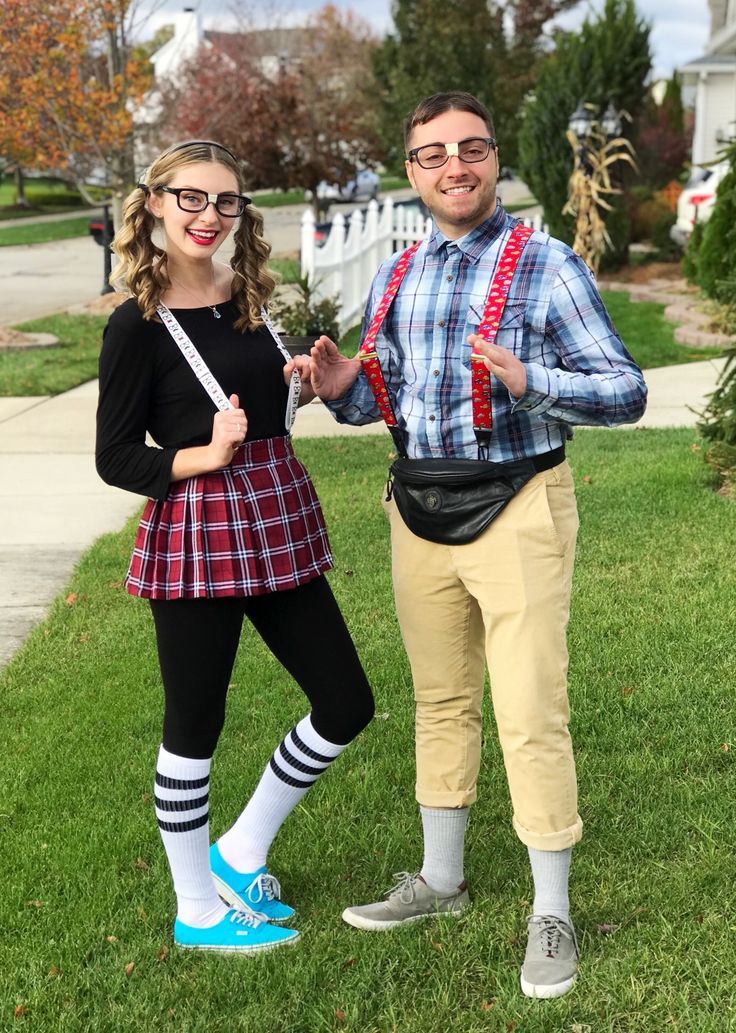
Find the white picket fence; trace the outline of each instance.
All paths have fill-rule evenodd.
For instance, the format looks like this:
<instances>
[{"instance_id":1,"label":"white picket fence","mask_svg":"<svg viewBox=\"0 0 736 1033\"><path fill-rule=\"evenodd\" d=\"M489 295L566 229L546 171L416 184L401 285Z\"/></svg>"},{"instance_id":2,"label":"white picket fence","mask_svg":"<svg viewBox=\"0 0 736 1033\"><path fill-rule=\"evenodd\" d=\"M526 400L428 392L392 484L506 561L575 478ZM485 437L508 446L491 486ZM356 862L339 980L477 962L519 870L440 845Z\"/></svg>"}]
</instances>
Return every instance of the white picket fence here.
<instances>
[{"instance_id":1,"label":"white picket fence","mask_svg":"<svg viewBox=\"0 0 736 1033\"><path fill-rule=\"evenodd\" d=\"M315 219L312 209L306 209L301 219L301 275L310 278L316 298L338 298L340 303L340 327L343 332L360 321L373 277L381 262L395 252L428 235L431 230L431 219L423 217L418 209L395 204L389 195L380 209L375 200L370 201L364 216L360 210L353 211L347 220L340 211L334 217L328 239L319 247L315 239ZM540 214L531 219L524 219L524 224L547 231Z\"/></svg>"}]
</instances>

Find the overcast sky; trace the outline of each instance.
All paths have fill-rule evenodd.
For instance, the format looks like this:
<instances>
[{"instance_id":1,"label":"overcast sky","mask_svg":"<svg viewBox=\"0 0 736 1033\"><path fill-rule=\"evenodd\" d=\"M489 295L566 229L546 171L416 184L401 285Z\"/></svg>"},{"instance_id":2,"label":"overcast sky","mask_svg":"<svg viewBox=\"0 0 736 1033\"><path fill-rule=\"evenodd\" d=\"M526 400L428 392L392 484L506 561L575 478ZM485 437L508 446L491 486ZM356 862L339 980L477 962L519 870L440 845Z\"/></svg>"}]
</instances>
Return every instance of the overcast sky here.
<instances>
[{"instance_id":1,"label":"overcast sky","mask_svg":"<svg viewBox=\"0 0 736 1033\"><path fill-rule=\"evenodd\" d=\"M704 54L709 33L710 12L707 0L637 0L637 9L652 25L651 38L655 78L669 77L674 69ZM186 6L198 8L202 14L206 27L226 27L226 16L222 12L233 8L226 0L148 0L156 10L156 21L165 21L165 15L180 11ZM261 21L269 8L278 13L279 19L293 24L302 21L307 13L323 6L324 0L269 0L259 2L242 0L236 5L241 9L257 11L252 21ZM352 10L374 26L377 32L384 33L391 29L391 0L345 0L335 3L337 7ZM591 11L599 11L603 6L603 0L581 0L577 8L561 17L558 23L566 29L575 29Z\"/></svg>"}]
</instances>

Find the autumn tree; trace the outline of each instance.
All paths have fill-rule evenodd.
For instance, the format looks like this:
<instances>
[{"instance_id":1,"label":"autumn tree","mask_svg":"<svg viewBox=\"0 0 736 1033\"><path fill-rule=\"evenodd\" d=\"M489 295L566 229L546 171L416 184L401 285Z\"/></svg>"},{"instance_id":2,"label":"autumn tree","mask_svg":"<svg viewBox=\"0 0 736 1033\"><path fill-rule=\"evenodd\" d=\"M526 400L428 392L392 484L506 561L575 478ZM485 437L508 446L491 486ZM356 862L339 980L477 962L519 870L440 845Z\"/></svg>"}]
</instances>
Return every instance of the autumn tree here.
<instances>
[{"instance_id":1,"label":"autumn tree","mask_svg":"<svg viewBox=\"0 0 736 1033\"><path fill-rule=\"evenodd\" d=\"M120 197L134 180L132 105L150 85L150 67L144 55L137 53L130 39L130 24L136 8L134 0L43 0L29 5L25 0L3 0L0 40L0 151L18 165L57 173L85 192L85 185L92 176Z\"/></svg>"},{"instance_id":2,"label":"autumn tree","mask_svg":"<svg viewBox=\"0 0 736 1033\"><path fill-rule=\"evenodd\" d=\"M170 139L197 136L216 139L232 149L244 160L250 188L308 188L314 192L320 180L344 182L362 165L375 163L383 156L370 117L371 54L377 44L368 26L353 14L329 4L316 13L306 26L298 29L232 33L210 33L208 41L178 74L176 80L161 88L161 129Z\"/></svg>"},{"instance_id":3,"label":"autumn tree","mask_svg":"<svg viewBox=\"0 0 736 1033\"><path fill-rule=\"evenodd\" d=\"M538 62L545 49L544 28L554 16L576 5L578 0L401 0L394 0L392 7L394 29L377 50L375 60L378 103L376 117L378 131L395 169L403 167L401 128L403 120L422 98L436 92L463 90L476 95L492 112L504 162L514 164L516 160L516 143L522 100L533 82Z\"/></svg>"}]
</instances>

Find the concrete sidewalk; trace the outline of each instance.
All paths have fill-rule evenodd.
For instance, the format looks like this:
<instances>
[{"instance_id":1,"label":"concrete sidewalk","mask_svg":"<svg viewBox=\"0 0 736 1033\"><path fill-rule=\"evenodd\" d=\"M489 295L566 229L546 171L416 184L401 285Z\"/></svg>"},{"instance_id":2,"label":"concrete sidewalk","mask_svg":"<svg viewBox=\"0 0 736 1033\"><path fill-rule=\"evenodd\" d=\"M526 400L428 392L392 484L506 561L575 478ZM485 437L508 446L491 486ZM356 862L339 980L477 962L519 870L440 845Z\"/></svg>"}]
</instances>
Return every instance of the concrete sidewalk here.
<instances>
[{"instance_id":1,"label":"concrete sidewalk","mask_svg":"<svg viewBox=\"0 0 736 1033\"><path fill-rule=\"evenodd\" d=\"M127 519L140 508L143 500L138 496L107 486L97 476L93 462L97 382L93 381L53 398L0 398L0 666L7 662L65 585L77 560L101 534L119 530ZM649 409L637 427L693 426L725 360L710 361L650 370L645 374L649 389ZM339 426L321 403L316 401L299 411L294 433L295 438L385 434L388 449L392 443L382 423L358 429Z\"/></svg>"}]
</instances>

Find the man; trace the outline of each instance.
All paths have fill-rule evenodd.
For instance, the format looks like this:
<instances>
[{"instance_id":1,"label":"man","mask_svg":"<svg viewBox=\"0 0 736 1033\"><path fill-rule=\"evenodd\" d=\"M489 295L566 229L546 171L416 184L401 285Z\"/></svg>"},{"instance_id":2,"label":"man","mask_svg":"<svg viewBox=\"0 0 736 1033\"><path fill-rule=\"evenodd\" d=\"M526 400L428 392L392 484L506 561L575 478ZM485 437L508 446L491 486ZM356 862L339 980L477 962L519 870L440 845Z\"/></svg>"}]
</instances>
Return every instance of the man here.
<instances>
[{"instance_id":1,"label":"man","mask_svg":"<svg viewBox=\"0 0 736 1033\"><path fill-rule=\"evenodd\" d=\"M423 100L405 122L406 170L412 186L433 215L433 231L416 252L378 335L376 348L411 458L478 458L471 408L470 346L477 343L491 372L493 424L489 460L501 463L533 458L536 472L480 536L465 545L437 545L411 533L392 502L386 504L391 526L393 577L397 612L412 670L416 704L417 797L423 822L424 858L420 872L406 878L379 903L346 908L342 918L359 929L382 930L438 913L457 914L470 903L463 872L464 835L469 805L475 801L480 754L484 656L489 668L493 704L513 808L513 825L530 856L535 895L520 983L526 996L553 997L567 993L576 977L578 949L569 909L568 880L572 848L582 833L568 720L566 631L578 518L571 475L563 454L573 424L612 425L638 420L645 408L646 390L642 376L611 324L588 268L565 244L536 231L526 243L513 279L495 345L476 336L497 263L515 223L497 201L498 156L490 113L470 94L444 93ZM312 352L312 382L340 421L361 424L381 418L358 359L342 358L331 340L321 336ZM364 329L380 303L396 263L396 256L382 265L373 283Z\"/></svg>"}]
</instances>

